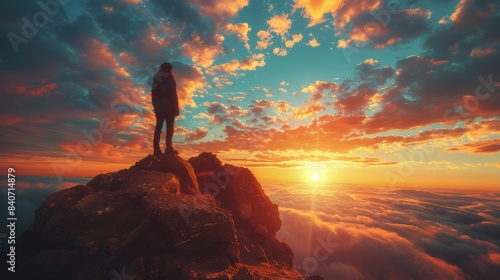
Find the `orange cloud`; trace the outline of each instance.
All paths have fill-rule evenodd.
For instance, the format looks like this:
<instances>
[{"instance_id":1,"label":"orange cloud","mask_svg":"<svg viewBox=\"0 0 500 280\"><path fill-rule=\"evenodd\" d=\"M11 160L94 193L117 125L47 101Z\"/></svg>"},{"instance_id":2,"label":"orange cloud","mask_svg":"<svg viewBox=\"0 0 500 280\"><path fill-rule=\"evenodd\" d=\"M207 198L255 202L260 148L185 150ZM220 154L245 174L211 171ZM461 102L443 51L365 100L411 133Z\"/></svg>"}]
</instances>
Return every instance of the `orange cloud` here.
<instances>
[{"instance_id":1,"label":"orange cloud","mask_svg":"<svg viewBox=\"0 0 500 280\"><path fill-rule=\"evenodd\" d=\"M306 44L312 47L316 47L320 46L320 43L314 38L312 39Z\"/></svg>"},{"instance_id":2,"label":"orange cloud","mask_svg":"<svg viewBox=\"0 0 500 280\"><path fill-rule=\"evenodd\" d=\"M197 126L196 131L188 131L186 134L185 142L192 142L203 139L203 138L207 136L208 132L207 129L199 127L198 128Z\"/></svg>"},{"instance_id":3,"label":"orange cloud","mask_svg":"<svg viewBox=\"0 0 500 280\"><path fill-rule=\"evenodd\" d=\"M227 85L231 85L234 84L233 82L229 80L228 76L224 75L219 75L221 76L215 77L211 81L215 83L215 87L218 89L222 89L223 88ZM222 98L223 97L219 95L215 96L218 98Z\"/></svg>"},{"instance_id":4,"label":"orange cloud","mask_svg":"<svg viewBox=\"0 0 500 280\"><path fill-rule=\"evenodd\" d=\"M109 48L108 45L96 39L92 39L86 42L84 53L82 55L85 66L89 69L99 69L106 68L112 70L119 76L125 77L129 77L130 73L124 68L120 64L115 57L115 56Z\"/></svg>"},{"instance_id":5,"label":"orange cloud","mask_svg":"<svg viewBox=\"0 0 500 280\"><path fill-rule=\"evenodd\" d=\"M324 22L324 14L334 14L342 4L343 0L294 0L295 4L293 10L303 9L303 15L310 20L308 27L310 27L318 24Z\"/></svg>"},{"instance_id":6,"label":"orange cloud","mask_svg":"<svg viewBox=\"0 0 500 280\"><path fill-rule=\"evenodd\" d=\"M469 143L463 145L459 147L450 148L446 151L460 152L465 151L471 154L491 154L495 153L500 152L500 139L489 139L491 140L487 140Z\"/></svg>"},{"instance_id":7,"label":"orange cloud","mask_svg":"<svg viewBox=\"0 0 500 280\"><path fill-rule=\"evenodd\" d=\"M265 62L265 58L264 54L254 54L250 57L246 57L248 58L243 59L240 65L241 69L244 70L250 71L256 70L257 67L264 67L266 63Z\"/></svg>"},{"instance_id":8,"label":"orange cloud","mask_svg":"<svg viewBox=\"0 0 500 280\"><path fill-rule=\"evenodd\" d=\"M291 27L292 23L293 22L289 19L287 14L283 13L283 14L274 16L266 22L268 23L270 32L273 32L283 37L285 36L285 35Z\"/></svg>"},{"instance_id":9,"label":"orange cloud","mask_svg":"<svg viewBox=\"0 0 500 280\"><path fill-rule=\"evenodd\" d=\"M284 114L289 111L291 107L288 102L284 100L280 100L276 102L275 101L267 100L254 100L253 102L256 106L264 108L272 108L276 109L278 116ZM263 111L264 109L260 110Z\"/></svg>"},{"instance_id":10,"label":"orange cloud","mask_svg":"<svg viewBox=\"0 0 500 280\"><path fill-rule=\"evenodd\" d=\"M339 29L344 29L347 23L351 22L351 19L358 15L375 10L381 7L383 3L381 0L356 0L354 1L348 1L350 2L343 1L343 4L341 6L337 6L337 9L333 12L334 20L335 27Z\"/></svg>"},{"instance_id":11,"label":"orange cloud","mask_svg":"<svg viewBox=\"0 0 500 280\"><path fill-rule=\"evenodd\" d=\"M285 56L287 55L287 51L286 49L278 48L274 48L273 50L273 54L277 55L278 56Z\"/></svg>"},{"instance_id":12,"label":"orange cloud","mask_svg":"<svg viewBox=\"0 0 500 280\"><path fill-rule=\"evenodd\" d=\"M293 34L291 40L287 40L285 43L286 48L291 48L297 43L303 40L303 35L301 34Z\"/></svg>"},{"instance_id":13,"label":"orange cloud","mask_svg":"<svg viewBox=\"0 0 500 280\"><path fill-rule=\"evenodd\" d=\"M450 17L452 22L455 26L464 27L473 26L484 21L486 19L494 15L497 12L498 6L491 2L485 2L480 5L476 1L466 0L461 0L457 6L456 10Z\"/></svg>"},{"instance_id":14,"label":"orange cloud","mask_svg":"<svg viewBox=\"0 0 500 280\"><path fill-rule=\"evenodd\" d=\"M119 54L119 58L121 63L131 67L135 67L137 68L141 66L141 64L137 58L130 54L123 52Z\"/></svg>"},{"instance_id":15,"label":"orange cloud","mask_svg":"<svg viewBox=\"0 0 500 280\"><path fill-rule=\"evenodd\" d=\"M494 53L497 51L493 48L491 47L488 47L484 48L476 48L472 50L471 49L470 56L480 56L489 55Z\"/></svg>"},{"instance_id":16,"label":"orange cloud","mask_svg":"<svg viewBox=\"0 0 500 280\"><path fill-rule=\"evenodd\" d=\"M226 32L234 34L238 37L238 39L244 42L245 42L245 46L249 51L249 46L248 41L249 39L248 34L250 30L251 32L251 27L249 27L248 23L242 23L236 24L228 23L226 27Z\"/></svg>"},{"instance_id":17,"label":"orange cloud","mask_svg":"<svg viewBox=\"0 0 500 280\"><path fill-rule=\"evenodd\" d=\"M318 102L320 101L314 100L305 106L297 108L292 109L293 115L292 113L293 118L300 119L305 119L316 115L320 112L324 110L325 110L328 105L329 104Z\"/></svg>"},{"instance_id":18,"label":"orange cloud","mask_svg":"<svg viewBox=\"0 0 500 280\"><path fill-rule=\"evenodd\" d=\"M26 88L26 86L22 85L16 87L16 93L21 94L28 94L34 96L52 94L57 87L57 84L53 83L43 85L39 87L35 88Z\"/></svg>"},{"instance_id":19,"label":"orange cloud","mask_svg":"<svg viewBox=\"0 0 500 280\"><path fill-rule=\"evenodd\" d=\"M222 64L218 65L215 65L209 68L209 70L207 70L207 74L214 75L216 71L217 72L224 72L228 73L232 75L236 75L235 73L240 67L240 63L239 61L234 59L227 63Z\"/></svg>"},{"instance_id":20,"label":"orange cloud","mask_svg":"<svg viewBox=\"0 0 500 280\"><path fill-rule=\"evenodd\" d=\"M217 24L227 21L228 18L232 18L236 16L241 9L248 6L249 0L219 0L215 1L197 0L191 0L192 3L199 7L203 16L209 17L214 19Z\"/></svg>"},{"instance_id":21,"label":"orange cloud","mask_svg":"<svg viewBox=\"0 0 500 280\"><path fill-rule=\"evenodd\" d=\"M319 100L325 97L325 91L329 91L331 92L338 91L340 88L338 84L334 82L328 82L317 80L315 83L308 86L304 88L302 88L301 92L306 93L310 93L313 100Z\"/></svg>"},{"instance_id":22,"label":"orange cloud","mask_svg":"<svg viewBox=\"0 0 500 280\"><path fill-rule=\"evenodd\" d=\"M215 34L213 39L215 43L210 45L205 44L199 35L195 36L191 41L186 42L183 46L182 50L183 54L191 58L193 62L205 68L211 67L217 56L223 53L223 48L222 44L225 38L221 35Z\"/></svg>"},{"instance_id":23,"label":"orange cloud","mask_svg":"<svg viewBox=\"0 0 500 280\"><path fill-rule=\"evenodd\" d=\"M272 45L271 38L272 40L272 36L270 32L265 30L262 30L258 32L257 35L259 39L257 43L257 49L265 49L269 46Z\"/></svg>"},{"instance_id":24,"label":"orange cloud","mask_svg":"<svg viewBox=\"0 0 500 280\"><path fill-rule=\"evenodd\" d=\"M227 63L216 65L211 67L207 70L207 74L211 75L215 75L216 72L224 72L234 76L238 75L236 72L240 70L249 71L253 71L257 69L257 67L264 67L266 63L265 62L265 56L262 54L253 54L252 56L244 58L241 62L237 60L233 60Z\"/></svg>"},{"instance_id":25,"label":"orange cloud","mask_svg":"<svg viewBox=\"0 0 500 280\"><path fill-rule=\"evenodd\" d=\"M206 90L206 83L205 78L199 67L193 67L188 73L184 73L176 76L177 86L177 90L179 97L179 102L181 106L185 106L196 107L196 103L195 103L193 98L196 93L204 93ZM176 71L174 68L174 72Z\"/></svg>"},{"instance_id":26,"label":"orange cloud","mask_svg":"<svg viewBox=\"0 0 500 280\"><path fill-rule=\"evenodd\" d=\"M226 25L226 30L229 34L230 33L237 35L238 39L245 42L248 41L248 32L252 30L251 29L248 24L249 23L240 23L236 24L228 23L227 27Z\"/></svg>"}]
</instances>

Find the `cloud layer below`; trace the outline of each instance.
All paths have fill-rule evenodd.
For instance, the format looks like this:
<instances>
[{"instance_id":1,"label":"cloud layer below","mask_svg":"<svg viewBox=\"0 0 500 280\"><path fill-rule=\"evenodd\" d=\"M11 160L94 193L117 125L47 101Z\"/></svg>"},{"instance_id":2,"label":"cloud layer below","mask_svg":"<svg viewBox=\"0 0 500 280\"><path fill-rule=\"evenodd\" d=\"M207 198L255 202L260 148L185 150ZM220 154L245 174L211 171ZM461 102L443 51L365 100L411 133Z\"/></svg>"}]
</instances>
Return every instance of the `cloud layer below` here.
<instances>
[{"instance_id":1,"label":"cloud layer below","mask_svg":"<svg viewBox=\"0 0 500 280\"><path fill-rule=\"evenodd\" d=\"M355 186L299 185L284 185L276 184L265 186L266 191L274 203L279 204L283 225L278 235L279 239L289 244L295 253L294 264L308 274L320 274L326 279L491 279L500 274L500 193L483 192L421 191L402 189L385 190Z\"/></svg>"}]
</instances>

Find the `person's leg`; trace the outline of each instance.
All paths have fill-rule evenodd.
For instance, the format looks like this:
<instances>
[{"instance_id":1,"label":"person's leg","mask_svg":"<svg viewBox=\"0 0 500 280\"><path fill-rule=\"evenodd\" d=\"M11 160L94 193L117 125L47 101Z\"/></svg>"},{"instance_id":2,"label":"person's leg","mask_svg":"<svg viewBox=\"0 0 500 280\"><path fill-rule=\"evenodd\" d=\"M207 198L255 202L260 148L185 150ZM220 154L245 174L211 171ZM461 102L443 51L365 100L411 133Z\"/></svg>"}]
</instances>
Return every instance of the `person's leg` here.
<instances>
[{"instance_id":1,"label":"person's leg","mask_svg":"<svg viewBox=\"0 0 500 280\"><path fill-rule=\"evenodd\" d=\"M155 127L153 143L154 153L155 155L160 154L161 154L160 144L159 144L164 120L165 120L164 116L162 114L156 113L155 115L156 119L156 123Z\"/></svg>"},{"instance_id":2,"label":"person's leg","mask_svg":"<svg viewBox=\"0 0 500 280\"><path fill-rule=\"evenodd\" d=\"M166 125L167 129L166 134L166 146L172 146L172 141L174 130L174 126L175 116L168 114L166 117Z\"/></svg>"},{"instance_id":3,"label":"person's leg","mask_svg":"<svg viewBox=\"0 0 500 280\"><path fill-rule=\"evenodd\" d=\"M168 114L166 117L166 124L167 128L166 135L166 146L165 153L176 153L178 152L173 149L173 145L172 140L174 132L174 128L175 116L172 114Z\"/></svg>"}]
</instances>

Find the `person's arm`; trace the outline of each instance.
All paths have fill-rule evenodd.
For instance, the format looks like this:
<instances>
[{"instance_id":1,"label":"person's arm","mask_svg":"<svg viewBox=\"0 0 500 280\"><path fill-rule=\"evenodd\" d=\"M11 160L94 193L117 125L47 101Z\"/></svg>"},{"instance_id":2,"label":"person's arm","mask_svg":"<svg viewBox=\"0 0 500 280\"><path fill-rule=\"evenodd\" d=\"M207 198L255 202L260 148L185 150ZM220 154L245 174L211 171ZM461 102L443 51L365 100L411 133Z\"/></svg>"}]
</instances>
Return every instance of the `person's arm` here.
<instances>
[{"instance_id":1,"label":"person's arm","mask_svg":"<svg viewBox=\"0 0 500 280\"><path fill-rule=\"evenodd\" d=\"M172 105L174 110L174 114L175 116L179 116L180 112L179 106L178 97L176 89L176 83L175 79L172 79L170 85L169 85L170 87L169 91L171 95L171 100L173 104Z\"/></svg>"},{"instance_id":2,"label":"person's arm","mask_svg":"<svg viewBox=\"0 0 500 280\"><path fill-rule=\"evenodd\" d=\"M156 102L157 98L155 94L155 91L153 90L151 90L151 94L152 104L154 108L156 106Z\"/></svg>"},{"instance_id":3,"label":"person's arm","mask_svg":"<svg viewBox=\"0 0 500 280\"><path fill-rule=\"evenodd\" d=\"M157 89L160 85L161 84L157 82L155 78L153 78L153 83L151 89L151 95L153 107L156 107L157 102L159 95L158 97L158 93Z\"/></svg>"}]
</instances>

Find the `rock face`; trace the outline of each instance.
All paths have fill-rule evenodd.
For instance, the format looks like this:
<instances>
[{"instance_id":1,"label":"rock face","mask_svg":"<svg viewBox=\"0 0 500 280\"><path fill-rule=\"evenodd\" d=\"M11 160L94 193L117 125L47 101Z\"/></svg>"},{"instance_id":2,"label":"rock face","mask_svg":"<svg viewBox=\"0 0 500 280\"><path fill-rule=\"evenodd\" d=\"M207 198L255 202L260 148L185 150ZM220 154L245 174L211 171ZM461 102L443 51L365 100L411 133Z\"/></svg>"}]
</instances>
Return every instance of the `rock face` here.
<instances>
[{"instance_id":1,"label":"rock face","mask_svg":"<svg viewBox=\"0 0 500 280\"><path fill-rule=\"evenodd\" d=\"M292 265L293 253L287 245L278 241L275 236L281 225L278 207L270 201L253 175L248 169L222 164L214 154L203 153L188 162L176 155L148 156L129 168L111 173L98 175L85 185L80 185L50 195L36 213L34 223L17 243L17 266L16 279L305 279Z\"/></svg>"},{"instance_id":2,"label":"rock face","mask_svg":"<svg viewBox=\"0 0 500 280\"><path fill-rule=\"evenodd\" d=\"M195 171L200 185L201 192L211 195L220 202L221 207L229 210L233 215L240 239L245 243L250 244L249 246L244 246L244 250L258 256L257 259L271 259L291 266L293 259L293 253L287 244L281 243L275 238L276 232L281 228L281 221L279 217L278 205L272 203L270 199L266 196L260 184L250 170L246 168L237 167L229 164L223 165L221 161L214 155L210 153L203 153L198 156L190 159L189 160Z\"/></svg>"}]
</instances>

